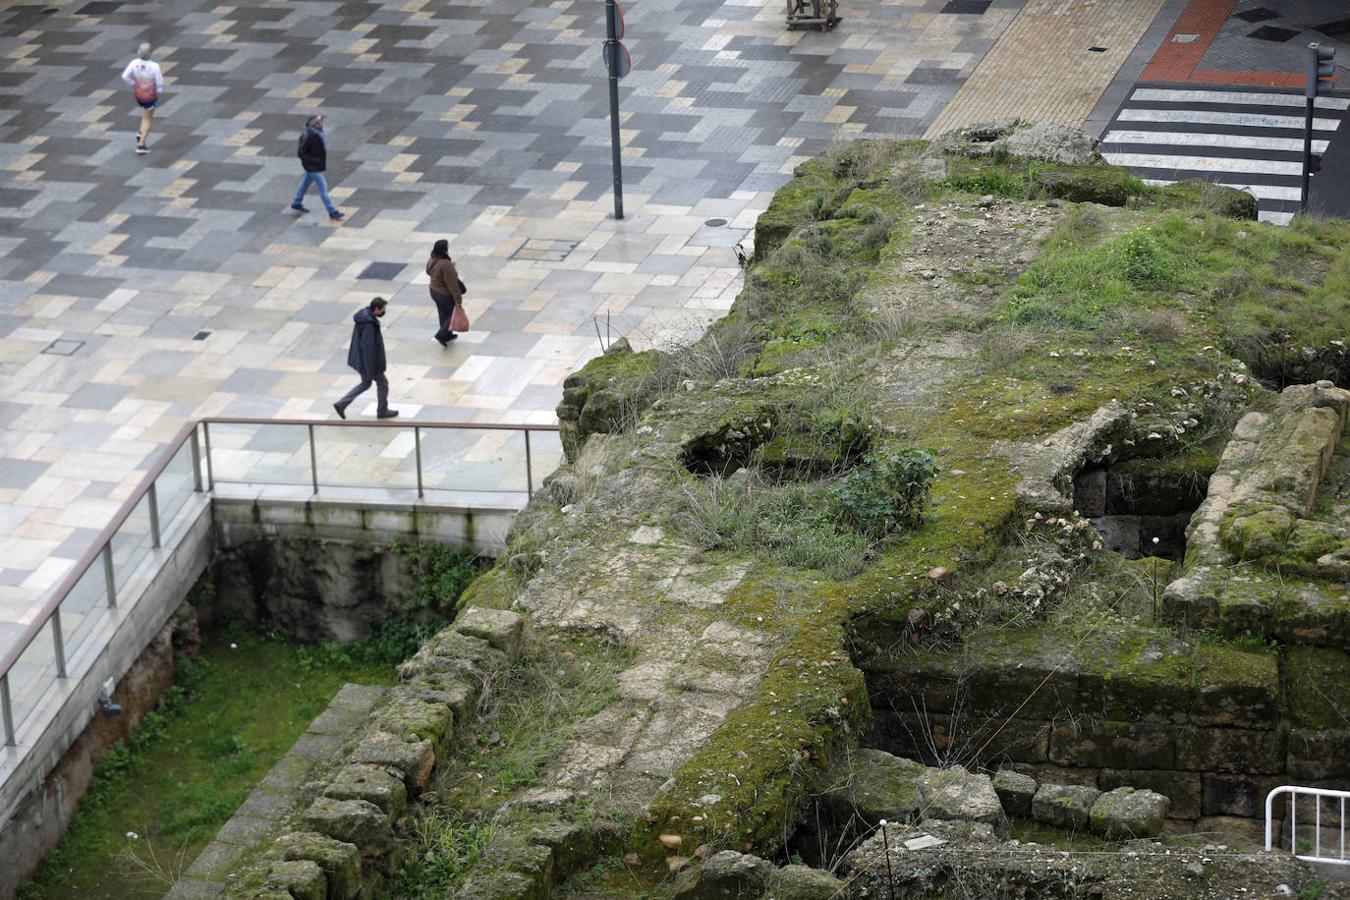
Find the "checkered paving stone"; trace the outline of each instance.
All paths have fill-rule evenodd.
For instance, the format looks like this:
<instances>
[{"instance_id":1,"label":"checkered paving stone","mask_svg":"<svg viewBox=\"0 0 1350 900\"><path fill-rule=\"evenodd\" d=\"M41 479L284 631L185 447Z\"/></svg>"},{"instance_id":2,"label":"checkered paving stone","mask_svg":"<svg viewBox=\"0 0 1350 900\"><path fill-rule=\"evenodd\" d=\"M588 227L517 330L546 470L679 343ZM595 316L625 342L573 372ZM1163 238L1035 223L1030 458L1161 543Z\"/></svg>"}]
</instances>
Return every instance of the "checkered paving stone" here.
<instances>
[{"instance_id":1,"label":"checkered paving stone","mask_svg":"<svg viewBox=\"0 0 1350 900\"><path fill-rule=\"evenodd\" d=\"M150 458L189 416L332 417L331 403L356 380L344 363L352 313L378 292L392 300L385 322L393 406L418 421L551 422L563 378L599 350L595 324L640 346L691 336L729 307L740 285L732 249L797 164L841 136L919 136L1006 27L1016 3L948 3L935 0L844 0L842 23L830 33L785 30L780 0L632 0L625 11L635 68L621 85L626 220L613 221L607 92L602 66L603 14L595 0L430 3L426 0L55 2L0 6L0 571L0 650L132 491ZM486 489L519 483L519 453L500 435L436 438L422 452L446 485ZM447 237L464 282L473 329L442 350L422 264L433 240ZM301 174L294 150L303 119L320 110L328 116L330 192L346 221L330 222L311 191L309 216L287 209ZM406 478L412 446L405 436L373 446L330 431L319 454L326 478L357 483L373 464L391 479ZM139 114L118 75L141 39L153 42L167 82L145 157L132 152ZM244 464L281 481L303 478L294 442L221 429L222 474ZM372 391L349 411L364 418L375 411ZM67 356L42 351L64 341L84 342Z\"/></svg>"},{"instance_id":2,"label":"checkered paving stone","mask_svg":"<svg viewBox=\"0 0 1350 900\"><path fill-rule=\"evenodd\" d=\"M1267 87L1302 88L1305 77L1304 56L1309 42L1337 48L1342 84L1350 77L1350 14L1343 0L1190 0L1141 76L1143 81Z\"/></svg>"}]
</instances>

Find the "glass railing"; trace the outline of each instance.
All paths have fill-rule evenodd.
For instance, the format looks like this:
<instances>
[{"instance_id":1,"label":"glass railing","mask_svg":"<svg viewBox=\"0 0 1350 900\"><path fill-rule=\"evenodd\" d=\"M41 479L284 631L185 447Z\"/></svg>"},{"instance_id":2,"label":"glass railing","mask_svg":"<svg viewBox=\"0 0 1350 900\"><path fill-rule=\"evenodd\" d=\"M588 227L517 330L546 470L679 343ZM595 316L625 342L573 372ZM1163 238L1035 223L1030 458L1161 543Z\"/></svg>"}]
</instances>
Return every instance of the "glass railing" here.
<instances>
[{"instance_id":1,"label":"glass railing","mask_svg":"<svg viewBox=\"0 0 1350 900\"><path fill-rule=\"evenodd\" d=\"M212 493L216 485L281 486L306 489L314 496L340 491L349 502L353 491L380 492L380 499L404 496L427 503L474 503L464 496L513 492L530 496L536 483L563 461L558 426L484 423L345 422L211 418L187 424L160 454L131 496L46 601L26 629L0 657L0 719L5 745L16 746L18 729L35 710L54 681L69 677L68 663L86 649L147 558L163 549L163 535L176 525L193 493Z\"/></svg>"}]
</instances>

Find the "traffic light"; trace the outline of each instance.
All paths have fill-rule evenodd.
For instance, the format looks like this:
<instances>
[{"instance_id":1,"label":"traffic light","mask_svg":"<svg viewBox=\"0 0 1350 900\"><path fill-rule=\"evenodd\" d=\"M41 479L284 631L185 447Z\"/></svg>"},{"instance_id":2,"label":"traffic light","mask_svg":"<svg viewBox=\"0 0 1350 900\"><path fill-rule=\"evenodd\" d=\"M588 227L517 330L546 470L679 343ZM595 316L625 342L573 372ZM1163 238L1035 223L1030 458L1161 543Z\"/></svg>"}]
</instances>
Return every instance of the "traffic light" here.
<instances>
[{"instance_id":1,"label":"traffic light","mask_svg":"<svg viewBox=\"0 0 1350 900\"><path fill-rule=\"evenodd\" d=\"M1307 78L1305 96L1310 100L1331 91L1336 78L1334 61L1335 47L1322 47L1314 41L1307 46Z\"/></svg>"}]
</instances>

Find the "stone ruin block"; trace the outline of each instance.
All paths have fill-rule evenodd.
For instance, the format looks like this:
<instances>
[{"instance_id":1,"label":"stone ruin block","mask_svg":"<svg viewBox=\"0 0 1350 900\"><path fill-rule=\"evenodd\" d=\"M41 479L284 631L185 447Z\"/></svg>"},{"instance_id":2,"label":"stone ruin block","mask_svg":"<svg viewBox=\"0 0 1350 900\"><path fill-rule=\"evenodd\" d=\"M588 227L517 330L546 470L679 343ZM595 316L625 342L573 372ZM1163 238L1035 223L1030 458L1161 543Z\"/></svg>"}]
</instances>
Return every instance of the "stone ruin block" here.
<instances>
[{"instance_id":1,"label":"stone ruin block","mask_svg":"<svg viewBox=\"0 0 1350 900\"><path fill-rule=\"evenodd\" d=\"M436 756L430 740L408 742L396 735L376 730L364 738L349 756L349 761L393 768L402 773L410 792L420 792L427 784L434 768Z\"/></svg>"},{"instance_id":2,"label":"stone ruin block","mask_svg":"<svg viewBox=\"0 0 1350 900\"><path fill-rule=\"evenodd\" d=\"M1039 785L1035 779L1008 769L998 771L992 782L995 791L1007 815L1017 818L1030 818L1032 811L1032 802Z\"/></svg>"},{"instance_id":3,"label":"stone ruin block","mask_svg":"<svg viewBox=\"0 0 1350 900\"><path fill-rule=\"evenodd\" d=\"M486 609L474 607L463 610L452 626L459 633L487 641L490 645L505 654L509 662L513 662L519 658L523 646L524 618L517 613L506 610Z\"/></svg>"},{"instance_id":4,"label":"stone ruin block","mask_svg":"<svg viewBox=\"0 0 1350 900\"><path fill-rule=\"evenodd\" d=\"M1037 821L1071 831L1088 831L1091 823L1091 811L1101 792L1095 788L1076 785L1041 784L1034 797L1032 805L1032 817Z\"/></svg>"},{"instance_id":5,"label":"stone ruin block","mask_svg":"<svg viewBox=\"0 0 1350 900\"><path fill-rule=\"evenodd\" d=\"M1133 838L1156 837L1162 833L1169 806L1168 798L1149 790L1137 790L1131 787L1120 787L1100 795L1092 805L1090 813L1090 824L1092 832L1110 840L1121 840Z\"/></svg>"},{"instance_id":6,"label":"stone ruin block","mask_svg":"<svg viewBox=\"0 0 1350 900\"><path fill-rule=\"evenodd\" d=\"M305 827L337 840L355 845L364 853L382 853L389 849L393 842L390 817L372 803L362 800L337 800L326 797L319 797L300 816Z\"/></svg>"},{"instance_id":7,"label":"stone ruin block","mask_svg":"<svg viewBox=\"0 0 1350 900\"><path fill-rule=\"evenodd\" d=\"M341 768L324 788L322 792L324 796L337 800L364 800L377 806L387 815L395 817L406 807L407 793L402 773L382 766L366 764L351 764Z\"/></svg>"},{"instance_id":8,"label":"stone ruin block","mask_svg":"<svg viewBox=\"0 0 1350 900\"><path fill-rule=\"evenodd\" d=\"M354 900L361 894L361 856L356 845L311 832L292 832L278 838L272 849L284 861L311 861L317 864L322 871L326 885L326 895L329 900Z\"/></svg>"}]
</instances>

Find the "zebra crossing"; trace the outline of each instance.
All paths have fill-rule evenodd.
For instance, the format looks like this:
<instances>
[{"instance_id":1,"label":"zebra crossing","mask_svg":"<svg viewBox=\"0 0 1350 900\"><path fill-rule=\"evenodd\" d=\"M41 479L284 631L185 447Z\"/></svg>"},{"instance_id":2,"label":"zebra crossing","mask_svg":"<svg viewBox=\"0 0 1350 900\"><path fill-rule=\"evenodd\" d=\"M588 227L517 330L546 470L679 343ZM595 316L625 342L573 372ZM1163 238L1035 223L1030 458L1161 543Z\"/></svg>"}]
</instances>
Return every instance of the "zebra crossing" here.
<instances>
[{"instance_id":1,"label":"zebra crossing","mask_svg":"<svg viewBox=\"0 0 1350 900\"><path fill-rule=\"evenodd\" d=\"M1260 220L1285 225L1299 209L1306 100L1301 94L1244 90L1202 89L1137 86L1104 131L1100 150L1107 161L1130 169L1149 184L1165 184L1195 177L1245 190L1257 197ZM1350 97L1318 97L1314 109L1312 152L1324 154L1350 109Z\"/></svg>"}]
</instances>

